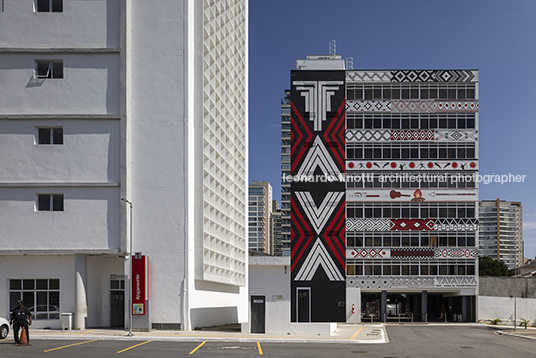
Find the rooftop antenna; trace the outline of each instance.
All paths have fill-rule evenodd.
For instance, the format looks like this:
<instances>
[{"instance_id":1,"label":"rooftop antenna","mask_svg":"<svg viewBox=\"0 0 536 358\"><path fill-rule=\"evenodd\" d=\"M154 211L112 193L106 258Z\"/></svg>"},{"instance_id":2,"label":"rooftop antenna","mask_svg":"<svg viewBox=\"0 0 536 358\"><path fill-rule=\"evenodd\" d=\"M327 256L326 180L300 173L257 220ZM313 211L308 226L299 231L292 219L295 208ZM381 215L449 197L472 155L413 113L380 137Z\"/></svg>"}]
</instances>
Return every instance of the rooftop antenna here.
<instances>
[{"instance_id":1,"label":"rooftop antenna","mask_svg":"<svg viewBox=\"0 0 536 358\"><path fill-rule=\"evenodd\" d=\"M353 70L353 59L354 61L353 57L347 57L346 60L346 69L349 70Z\"/></svg>"},{"instance_id":2,"label":"rooftop antenna","mask_svg":"<svg viewBox=\"0 0 536 358\"><path fill-rule=\"evenodd\" d=\"M332 57L333 56L336 54L336 42L333 38L329 43L329 53Z\"/></svg>"}]
</instances>

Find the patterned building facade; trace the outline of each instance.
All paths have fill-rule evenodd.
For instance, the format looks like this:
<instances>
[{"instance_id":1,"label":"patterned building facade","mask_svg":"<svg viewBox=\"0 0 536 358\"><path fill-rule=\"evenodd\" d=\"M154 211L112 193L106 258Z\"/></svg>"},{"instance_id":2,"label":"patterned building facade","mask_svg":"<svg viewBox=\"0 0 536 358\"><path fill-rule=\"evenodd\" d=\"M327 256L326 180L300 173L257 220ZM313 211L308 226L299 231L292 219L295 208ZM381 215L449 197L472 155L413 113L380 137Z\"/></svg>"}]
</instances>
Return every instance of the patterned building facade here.
<instances>
[{"instance_id":1,"label":"patterned building facade","mask_svg":"<svg viewBox=\"0 0 536 358\"><path fill-rule=\"evenodd\" d=\"M333 70L333 63L343 61L337 56L322 58L309 56L301 70L291 72L291 93L292 151L291 170L292 272L293 318L300 323L300 307L309 304L311 322L345 321L357 310L358 318L386 321L395 316L419 321L448 320L475 321L476 315L478 231L478 72L474 70L399 70L385 71ZM299 295L308 288L308 303ZM338 98L340 89L344 91L342 101ZM330 302L322 297L328 290ZM344 289L339 290L340 280L344 280ZM357 292L358 300L348 299ZM338 227L339 219L345 223L344 227Z\"/></svg>"}]
</instances>

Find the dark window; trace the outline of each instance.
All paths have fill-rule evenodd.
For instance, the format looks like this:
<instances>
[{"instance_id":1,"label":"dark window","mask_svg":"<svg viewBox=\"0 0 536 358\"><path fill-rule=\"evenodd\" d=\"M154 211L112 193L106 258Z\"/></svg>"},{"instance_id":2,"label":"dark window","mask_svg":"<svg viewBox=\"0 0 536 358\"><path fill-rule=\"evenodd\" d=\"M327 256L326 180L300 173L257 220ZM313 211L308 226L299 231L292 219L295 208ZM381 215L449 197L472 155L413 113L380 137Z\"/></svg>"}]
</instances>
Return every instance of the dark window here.
<instances>
[{"instance_id":1,"label":"dark window","mask_svg":"<svg viewBox=\"0 0 536 358\"><path fill-rule=\"evenodd\" d=\"M422 88L421 91L421 95L420 93L421 99L429 99L429 90L426 88Z\"/></svg>"},{"instance_id":2,"label":"dark window","mask_svg":"<svg viewBox=\"0 0 536 358\"><path fill-rule=\"evenodd\" d=\"M471 89L467 89L466 92L466 98L469 99L475 99L475 89L473 88Z\"/></svg>"},{"instance_id":3,"label":"dark window","mask_svg":"<svg viewBox=\"0 0 536 358\"><path fill-rule=\"evenodd\" d=\"M52 144L59 145L63 144L63 129L61 128L39 128L38 131L38 144Z\"/></svg>"},{"instance_id":4,"label":"dark window","mask_svg":"<svg viewBox=\"0 0 536 358\"><path fill-rule=\"evenodd\" d=\"M391 99L391 89L389 88L384 88L383 91L383 99L387 99L387 100Z\"/></svg>"},{"instance_id":5,"label":"dark window","mask_svg":"<svg viewBox=\"0 0 536 358\"><path fill-rule=\"evenodd\" d=\"M382 92L381 88L375 88L373 91L374 100L375 99L382 99Z\"/></svg>"},{"instance_id":6,"label":"dark window","mask_svg":"<svg viewBox=\"0 0 536 358\"><path fill-rule=\"evenodd\" d=\"M409 99L409 88L402 88L402 99Z\"/></svg>"},{"instance_id":7,"label":"dark window","mask_svg":"<svg viewBox=\"0 0 536 358\"><path fill-rule=\"evenodd\" d=\"M38 60L40 61L36 61L36 70L35 77L37 78L44 79L48 78L53 79L63 79L63 62L58 60L54 61L44 61Z\"/></svg>"},{"instance_id":8,"label":"dark window","mask_svg":"<svg viewBox=\"0 0 536 358\"><path fill-rule=\"evenodd\" d=\"M38 194L38 211L64 211L64 194Z\"/></svg>"},{"instance_id":9,"label":"dark window","mask_svg":"<svg viewBox=\"0 0 536 358\"><path fill-rule=\"evenodd\" d=\"M37 0L37 12L63 12L63 0Z\"/></svg>"}]
</instances>

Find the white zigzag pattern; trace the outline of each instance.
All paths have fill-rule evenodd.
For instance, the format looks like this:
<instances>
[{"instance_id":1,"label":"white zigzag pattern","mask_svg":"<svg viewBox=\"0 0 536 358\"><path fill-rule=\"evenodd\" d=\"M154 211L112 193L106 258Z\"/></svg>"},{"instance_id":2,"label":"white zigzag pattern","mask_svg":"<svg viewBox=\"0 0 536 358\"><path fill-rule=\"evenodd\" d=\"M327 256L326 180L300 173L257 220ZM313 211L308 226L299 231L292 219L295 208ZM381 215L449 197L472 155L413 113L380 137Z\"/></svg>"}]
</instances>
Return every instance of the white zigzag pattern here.
<instances>
[{"instance_id":1,"label":"white zigzag pattern","mask_svg":"<svg viewBox=\"0 0 536 358\"><path fill-rule=\"evenodd\" d=\"M309 220L313 226L317 234L321 234L320 233L341 199L346 194L343 192L328 192L318 209L311 195L309 192L299 192L295 192L297 198L304 210Z\"/></svg>"},{"instance_id":2,"label":"white zigzag pattern","mask_svg":"<svg viewBox=\"0 0 536 358\"><path fill-rule=\"evenodd\" d=\"M313 175L316 167L320 167L320 168L325 175L333 175L339 177L341 174L335 163L325 147L319 136L314 139L313 147L307 154L297 174L301 176L302 175Z\"/></svg>"},{"instance_id":3,"label":"white zigzag pattern","mask_svg":"<svg viewBox=\"0 0 536 358\"><path fill-rule=\"evenodd\" d=\"M294 281L311 281L319 266L323 268L330 281L344 281L344 278L337 268L326 249L323 245L319 238L318 238L304 262L297 275Z\"/></svg>"}]
</instances>

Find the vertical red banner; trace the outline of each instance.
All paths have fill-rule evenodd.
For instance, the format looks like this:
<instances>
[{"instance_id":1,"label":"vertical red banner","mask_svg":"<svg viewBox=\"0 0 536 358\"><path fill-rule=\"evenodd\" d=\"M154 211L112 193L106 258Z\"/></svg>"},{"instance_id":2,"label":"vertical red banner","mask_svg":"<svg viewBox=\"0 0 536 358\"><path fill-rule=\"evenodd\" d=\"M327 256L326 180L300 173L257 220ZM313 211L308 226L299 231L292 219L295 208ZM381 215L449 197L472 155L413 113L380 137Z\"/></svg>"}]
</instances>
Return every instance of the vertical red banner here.
<instances>
[{"instance_id":1,"label":"vertical red banner","mask_svg":"<svg viewBox=\"0 0 536 358\"><path fill-rule=\"evenodd\" d=\"M131 282L132 286L132 315L146 315L146 306L145 308L147 292L146 286L147 276L147 261L145 255L132 255L132 278Z\"/></svg>"}]
</instances>

